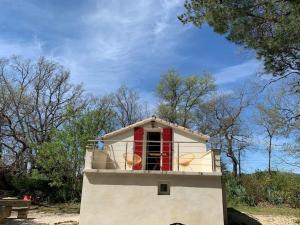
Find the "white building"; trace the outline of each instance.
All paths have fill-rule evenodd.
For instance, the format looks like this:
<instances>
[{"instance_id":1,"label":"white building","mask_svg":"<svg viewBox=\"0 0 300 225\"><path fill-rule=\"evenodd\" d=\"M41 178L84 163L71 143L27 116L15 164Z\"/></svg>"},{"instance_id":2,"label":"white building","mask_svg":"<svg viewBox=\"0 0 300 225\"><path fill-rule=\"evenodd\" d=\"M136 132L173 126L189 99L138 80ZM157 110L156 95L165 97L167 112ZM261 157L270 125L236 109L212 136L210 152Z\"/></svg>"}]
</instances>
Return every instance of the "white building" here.
<instances>
[{"instance_id":1,"label":"white building","mask_svg":"<svg viewBox=\"0 0 300 225\"><path fill-rule=\"evenodd\" d=\"M226 216L226 209L223 205L224 197L222 188L219 151L207 150L208 136L201 134L154 117L151 117L103 136L101 140L97 140L87 148L83 183L80 218L80 225L162 225L178 224L193 225L222 225ZM98 149L100 141L104 144L103 149Z\"/></svg>"}]
</instances>

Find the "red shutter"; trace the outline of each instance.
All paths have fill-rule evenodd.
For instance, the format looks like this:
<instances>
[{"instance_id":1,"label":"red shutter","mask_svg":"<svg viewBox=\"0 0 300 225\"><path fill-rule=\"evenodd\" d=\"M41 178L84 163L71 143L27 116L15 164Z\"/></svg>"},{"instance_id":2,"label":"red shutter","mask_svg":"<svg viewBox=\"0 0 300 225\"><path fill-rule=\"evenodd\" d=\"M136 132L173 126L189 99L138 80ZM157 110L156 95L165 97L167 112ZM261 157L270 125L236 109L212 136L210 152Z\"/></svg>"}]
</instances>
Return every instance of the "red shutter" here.
<instances>
[{"instance_id":1,"label":"red shutter","mask_svg":"<svg viewBox=\"0 0 300 225\"><path fill-rule=\"evenodd\" d=\"M167 171L172 170L172 129L170 128L163 128L162 137L163 147L162 152L163 150L162 163L162 169L163 171Z\"/></svg>"},{"instance_id":2,"label":"red shutter","mask_svg":"<svg viewBox=\"0 0 300 225\"><path fill-rule=\"evenodd\" d=\"M142 158L143 146L143 134L144 132L142 127L135 127L134 130L134 153ZM138 163L140 164L134 164L133 167L134 170L141 170L142 168L142 162ZM135 156L134 158L136 158Z\"/></svg>"}]
</instances>

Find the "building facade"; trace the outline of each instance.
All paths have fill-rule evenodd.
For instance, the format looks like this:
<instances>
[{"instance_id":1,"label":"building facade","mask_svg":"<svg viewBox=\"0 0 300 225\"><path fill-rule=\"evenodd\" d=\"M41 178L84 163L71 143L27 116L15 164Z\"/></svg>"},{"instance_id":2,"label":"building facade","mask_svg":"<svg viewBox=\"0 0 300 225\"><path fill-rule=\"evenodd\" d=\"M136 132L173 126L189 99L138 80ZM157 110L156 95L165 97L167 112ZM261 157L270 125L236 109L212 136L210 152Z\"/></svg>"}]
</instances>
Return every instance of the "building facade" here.
<instances>
[{"instance_id":1,"label":"building facade","mask_svg":"<svg viewBox=\"0 0 300 225\"><path fill-rule=\"evenodd\" d=\"M194 132L186 128L165 121L155 117L152 117L105 135L87 146L83 183L80 218L80 225L119 225L124 223L130 225L167 225L179 223L189 225L222 225L226 216L221 178L220 155L217 150L207 150L208 136Z\"/></svg>"}]
</instances>

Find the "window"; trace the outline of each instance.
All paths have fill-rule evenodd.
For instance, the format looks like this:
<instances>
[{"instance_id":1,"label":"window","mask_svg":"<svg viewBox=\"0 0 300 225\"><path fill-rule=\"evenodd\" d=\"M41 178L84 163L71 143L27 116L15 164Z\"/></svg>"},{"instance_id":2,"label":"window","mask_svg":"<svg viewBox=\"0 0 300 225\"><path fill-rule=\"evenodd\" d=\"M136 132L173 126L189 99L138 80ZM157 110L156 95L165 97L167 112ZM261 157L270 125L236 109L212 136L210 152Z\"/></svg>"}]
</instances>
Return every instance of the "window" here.
<instances>
[{"instance_id":1,"label":"window","mask_svg":"<svg viewBox=\"0 0 300 225\"><path fill-rule=\"evenodd\" d=\"M169 182L165 181L160 181L158 184L158 195L170 195L170 187Z\"/></svg>"}]
</instances>

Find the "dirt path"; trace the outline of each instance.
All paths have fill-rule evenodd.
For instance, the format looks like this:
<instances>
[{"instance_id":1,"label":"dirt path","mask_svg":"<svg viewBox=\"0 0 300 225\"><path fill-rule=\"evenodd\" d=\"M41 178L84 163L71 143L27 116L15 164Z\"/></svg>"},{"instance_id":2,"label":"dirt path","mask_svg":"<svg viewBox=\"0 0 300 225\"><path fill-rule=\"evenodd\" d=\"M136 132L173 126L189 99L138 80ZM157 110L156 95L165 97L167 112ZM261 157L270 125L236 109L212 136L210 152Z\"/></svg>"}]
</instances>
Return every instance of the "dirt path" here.
<instances>
[{"instance_id":1,"label":"dirt path","mask_svg":"<svg viewBox=\"0 0 300 225\"><path fill-rule=\"evenodd\" d=\"M296 222L297 218L292 216L274 215L260 215L245 213L236 210L232 208L228 210L228 219L229 225L298 225Z\"/></svg>"},{"instance_id":2,"label":"dirt path","mask_svg":"<svg viewBox=\"0 0 300 225\"><path fill-rule=\"evenodd\" d=\"M297 225L295 221L296 221L296 218L294 217L283 216L277 215L279 216L265 215L253 215L252 217L256 218L262 225Z\"/></svg>"}]
</instances>

